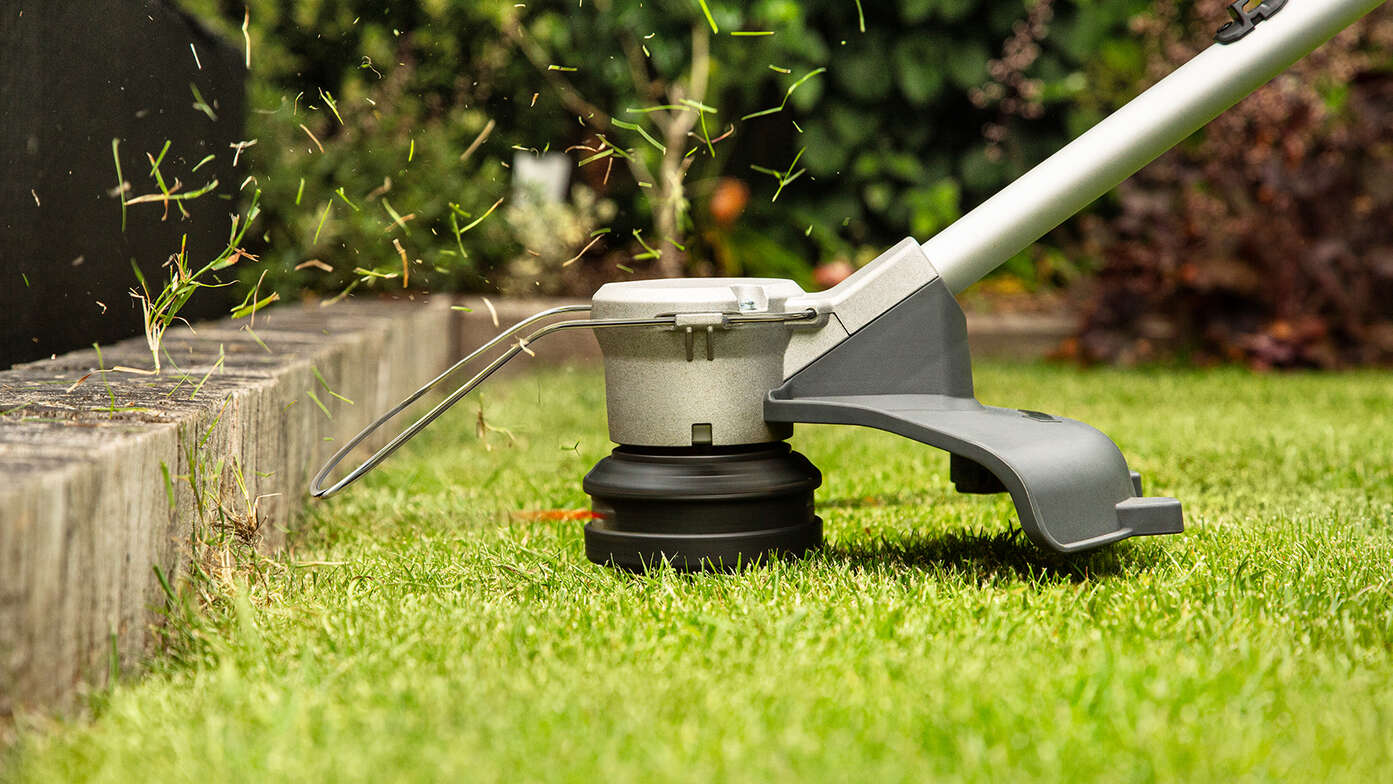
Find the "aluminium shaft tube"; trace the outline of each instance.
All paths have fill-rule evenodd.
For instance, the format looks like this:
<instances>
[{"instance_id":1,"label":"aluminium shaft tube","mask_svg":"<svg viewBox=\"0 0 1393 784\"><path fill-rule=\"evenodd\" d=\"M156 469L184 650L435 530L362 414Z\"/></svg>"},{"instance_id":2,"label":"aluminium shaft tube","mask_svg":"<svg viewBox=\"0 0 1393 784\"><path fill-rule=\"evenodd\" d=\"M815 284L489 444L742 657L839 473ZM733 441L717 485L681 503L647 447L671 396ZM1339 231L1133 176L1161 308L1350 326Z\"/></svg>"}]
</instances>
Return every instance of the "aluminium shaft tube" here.
<instances>
[{"instance_id":1,"label":"aluminium shaft tube","mask_svg":"<svg viewBox=\"0 0 1393 784\"><path fill-rule=\"evenodd\" d=\"M922 245L923 251L953 292L960 292L1025 248L1355 21L1381 4L1384 0L1289 0L1282 9L1235 43L1213 45Z\"/></svg>"}]
</instances>

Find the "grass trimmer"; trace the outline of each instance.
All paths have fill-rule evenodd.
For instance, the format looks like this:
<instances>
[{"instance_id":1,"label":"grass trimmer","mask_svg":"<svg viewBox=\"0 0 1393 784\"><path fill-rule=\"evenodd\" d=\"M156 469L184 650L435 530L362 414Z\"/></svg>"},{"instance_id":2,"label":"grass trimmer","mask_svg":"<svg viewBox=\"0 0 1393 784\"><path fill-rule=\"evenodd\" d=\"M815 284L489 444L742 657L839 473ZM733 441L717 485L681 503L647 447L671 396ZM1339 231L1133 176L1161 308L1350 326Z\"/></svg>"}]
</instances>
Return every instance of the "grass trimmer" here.
<instances>
[{"instance_id":1,"label":"grass trimmer","mask_svg":"<svg viewBox=\"0 0 1393 784\"><path fill-rule=\"evenodd\" d=\"M1181 533L1182 508L1178 499L1143 496L1141 479L1108 436L1082 422L1031 410L983 406L975 398L964 316L954 296L1382 2L1378 0L1238 0L1216 43L926 243L907 238L830 290L810 294L790 280L749 278L666 279L606 284L586 304L542 311L509 328L414 393L342 447L312 482L312 495L326 498L361 477L529 345L561 329L593 329L603 351L609 435L618 446L583 479L595 515L584 531L588 558L634 570L665 562L684 569L727 568L780 554L801 554L821 544L823 528L812 497L822 478L816 467L786 444L795 423L860 425L888 431L950 452L950 479L960 493L1009 493L1027 537L1040 547L1069 554L1135 536ZM326 488L327 476L355 446L460 368L507 343L506 350L346 477ZM589 318L556 319L585 311Z\"/></svg>"}]
</instances>

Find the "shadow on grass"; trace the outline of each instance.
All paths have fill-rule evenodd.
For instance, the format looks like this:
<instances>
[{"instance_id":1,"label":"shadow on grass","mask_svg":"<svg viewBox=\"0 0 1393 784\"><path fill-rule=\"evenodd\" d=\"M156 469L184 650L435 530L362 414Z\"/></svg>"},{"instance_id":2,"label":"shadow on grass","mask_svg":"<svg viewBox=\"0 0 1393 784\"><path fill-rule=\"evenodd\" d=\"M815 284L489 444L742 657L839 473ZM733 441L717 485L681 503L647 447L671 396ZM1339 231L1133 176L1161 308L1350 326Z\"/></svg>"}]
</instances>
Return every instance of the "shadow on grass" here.
<instances>
[{"instance_id":1,"label":"shadow on grass","mask_svg":"<svg viewBox=\"0 0 1393 784\"><path fill-rule=\"evenodd\" d=\"M1147 571L1155 565L1157 555L1152 548L1129 543L1121 543L1084 553L1068 555L1045 551L1032 544L1019 529L1008 532L950 532L932 536L908 534L899 538L882 537L872 540L849 540L826 545L820 557L858 569L874 569L892 566L955 572L979 580L1008 576L1034 582L1084 582L1091 580Z\"/></svg>"}]
</instances>

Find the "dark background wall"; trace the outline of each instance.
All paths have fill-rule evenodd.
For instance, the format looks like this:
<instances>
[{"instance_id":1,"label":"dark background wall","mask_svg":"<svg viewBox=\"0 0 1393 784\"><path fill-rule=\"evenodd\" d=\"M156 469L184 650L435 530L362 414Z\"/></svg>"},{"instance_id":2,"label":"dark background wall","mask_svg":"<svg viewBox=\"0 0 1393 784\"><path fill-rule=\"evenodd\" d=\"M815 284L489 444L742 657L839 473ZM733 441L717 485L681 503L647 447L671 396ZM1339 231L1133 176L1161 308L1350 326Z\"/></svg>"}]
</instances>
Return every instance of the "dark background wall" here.
<instances>
[{"instance_id":1,"label":"dark background wall","mask_svg":"<svg viewBox=\"0 0 1393 784\"><path fill-rule=\"evenodd\" d=\"M225 244L237 186L247 173L233 169L231 142L241 140L244 98L242 53L159 0L0 0L0 208L0 368L97 342L108 342L141 332L140 309L128 292L137 283L130 264L134 258L154 286L165 276L161 267L187 232L191 261L212 259ZM187 192L216 177L221 184L216 193L185 203L192 217L184 219L172 205L166 220L162 204L131 205L123 234L112 139L119 137L122 171L132 196L156 192L146 154L157 155L167 139L172 145L161 168L171 186L176 175ZM223 310L224 299L212 291L193 299L186 316L207 316ZM195 84L217 117L215 121L196 108L191 86ZM191 175L191 168L210 153L218 157Z\"/></svg>"}]
</instances>

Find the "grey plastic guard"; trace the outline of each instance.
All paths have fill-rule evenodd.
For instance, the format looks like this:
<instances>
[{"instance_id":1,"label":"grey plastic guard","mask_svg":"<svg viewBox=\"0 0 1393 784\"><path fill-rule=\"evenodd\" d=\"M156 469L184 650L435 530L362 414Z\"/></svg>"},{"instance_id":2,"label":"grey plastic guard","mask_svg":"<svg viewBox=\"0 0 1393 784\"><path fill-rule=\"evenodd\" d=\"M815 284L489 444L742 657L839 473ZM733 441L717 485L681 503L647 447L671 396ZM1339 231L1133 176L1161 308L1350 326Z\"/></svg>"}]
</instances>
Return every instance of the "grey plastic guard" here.
<instances>
[{"instance_id":1,"label":"grey plastic guard","mask_svg":"<svg viewBox=\"0 0 1393 784\"><path fill-rule=\"evenodd\" d=\"M1183 532L1181 504L1173 498L1140 498L1140 477L1131 472L1121 452L1107 436L1087 424L1038 412L982 406L974 397L964 314L942 279L937 279L905 299L770 392L764 408L767 421L862 425L896 433L953 453L955 483L966 492L1009 491L1026 534L1039 546L1062 552L1082 551L1133 536ZM979 467L995 477L996 483L980 475Z\"/></svg>"}]
</instances>

